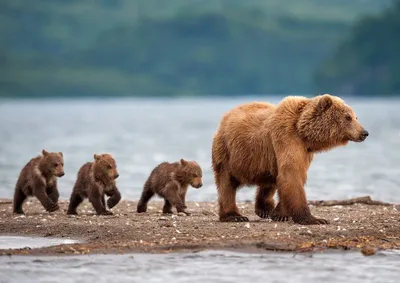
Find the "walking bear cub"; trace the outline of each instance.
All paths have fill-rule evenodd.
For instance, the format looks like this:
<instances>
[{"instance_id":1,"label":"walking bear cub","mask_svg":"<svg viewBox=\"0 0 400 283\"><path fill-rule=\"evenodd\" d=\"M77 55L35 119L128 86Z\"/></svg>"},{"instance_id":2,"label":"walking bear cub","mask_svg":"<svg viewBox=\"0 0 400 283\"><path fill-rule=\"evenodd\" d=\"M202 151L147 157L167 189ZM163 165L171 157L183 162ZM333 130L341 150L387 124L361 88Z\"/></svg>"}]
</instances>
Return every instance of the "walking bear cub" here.
<instances>
[{"instance_id":1,"label":"walking bear cub","mask_svg":"<svg viewBox=\"0 0 400 283\"><path fill-rule=\"evenodd\" d=\"M13 212L17 214L24 214L22 206L26 198L30 196L35 196L41 203L46 210L46 211L51 212L58 210L59 208L58 202L59 194L57 186L57 177L62 177L64 174L64 161L62 152L48 152L43 149L41 155L33 158L25 165L21 171L16 184L13 202Z\"/></svg>"},{"instance_id":2,"label":"walking bear cub","mask_svg":"<svg viewBox=\"0 0 400 283\"><path fill-rule=\"evenodd\" d=\"M94 162L88 162L83 165L78 172L77 179L72 192L68 209L67 214L77 214L77 208L83 201L86 197L90 201L98 215L112 215L113 213L106 209L105 195L110 196L106 203L110 209L119 203L121 195L116 185L115 179L119 176L115 159L111 154L94 154Z\"/></svg>"},{"instance_id":3,"label":"walking bear cub","mask_svg":"<svg viewBox=\"0 0 400 283\"><path fill-rule=\"evenodd\" d=\"M197 189L202 186L202 172L201 168L196 161L187 161L181 158L180 161L172 163L164 162L155 167L144 185L144 188L140 199L137 206L137 212L142 213L147 211L147 204L152 197L156 194L165 199L163 209L163 213L168 214L172 213L172 206L176 207L177 213L181 212L190 215L190 213L186 211L185 199L187 191L189 185Z\"/></svg>"}]
</instances>

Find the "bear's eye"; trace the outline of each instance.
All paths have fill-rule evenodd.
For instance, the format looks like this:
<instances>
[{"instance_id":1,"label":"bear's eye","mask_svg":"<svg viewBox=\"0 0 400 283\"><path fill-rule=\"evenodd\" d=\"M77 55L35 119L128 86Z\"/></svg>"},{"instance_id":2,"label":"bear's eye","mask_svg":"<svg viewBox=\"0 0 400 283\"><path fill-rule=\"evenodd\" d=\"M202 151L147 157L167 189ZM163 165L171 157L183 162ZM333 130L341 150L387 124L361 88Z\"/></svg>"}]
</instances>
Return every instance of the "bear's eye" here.
<instances>
[{"instance_id":1,"label":"bear's eye","mask_svg":"<svg viewBox=\"0 0 400 283\"><path fill-rule=\"evenodd\" d=\"M56 167L58 166L58 163L54 163L53 166Z\"/></svg>"},{"instance_id":2,"label":"bear's eye","mask_svg":"<svg viewBox=\"0 0 400 283\"><path fill-rule=\"evenodd\" d=\"M349 115L346 115L346 120L351 121L352 119L353 118Z\"/></svg>"},{"instance_id":3,"label":"bear's eye","mask_svg":"<svg viewBox=\"0 0 400 283\"><path fill-rule=\"evenodd\" d=\"M108 169L112 169L112 167L109 163L107 166Z\"/></svg>"}]
</instances>

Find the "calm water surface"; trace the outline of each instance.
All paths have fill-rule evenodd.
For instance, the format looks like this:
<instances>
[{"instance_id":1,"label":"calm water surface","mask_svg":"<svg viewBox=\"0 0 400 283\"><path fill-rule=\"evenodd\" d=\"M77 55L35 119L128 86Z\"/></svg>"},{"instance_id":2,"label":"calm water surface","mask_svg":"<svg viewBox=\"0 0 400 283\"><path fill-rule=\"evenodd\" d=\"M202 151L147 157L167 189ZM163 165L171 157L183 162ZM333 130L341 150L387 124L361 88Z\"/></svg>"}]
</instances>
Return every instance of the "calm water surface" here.
<instances>
[{"instance_id":1,"label":"calm water surface","mask_svg":"<svg viewBox=\"0 0 400 283\"><path fill-rule=\"evenodd\" d=\"M116 156L120 174L118 184L124 198L129 199L138 199L144 182L153 168L162 161L176 161L180 158L196 159L204 170L204 186L199 190L188 190L188 200L203 201L212 201L216 199L216 192L211 169L211 151L212 137L224 112L240 103L256 100L267 100L275 103L280 101L281 97L256 97L258 98L161 100L124 100L18 101L0 102L0 197L11 199L16 179L23 165L32 157L40 153L42 148L52 151L63 151L65 159L65 176L58 180L61 198L68 198L73 186L79 168L83 163L93 160L93 153L110 152ZM375 100L347 99L348 103L353 106L360 121L371 134L364 143L351 143L346 147L317 155L310 168L306 191L310 199L327 199L344 198L368 195L380 200L400 202L400 100ZM255 190L251 188L241 190L238 195L241 200L253 199Z\"/></svg>"},{"instance_id":2,"label":"calm water surface","mask_svg":"<svg viewBox=\"0 0 400 283\"><path fill-rule=\"evenodd\" d=\"M259 97L253 98L218 99L108 100L22 101L0 101L0 198L12 198L15 182L22 167L30 158L39 154L43 148L64 153L66 175L59 180L60 198L67 199L72 189L79 168L83 163L93 160L93 153L110 152L116 157L120 174L118 185L125 199L138 200L142 186L154 166L163 161L176 161L182 158L197 160L202 167L204 174L203 187L199 190L189 190L187 199L197 201L216 201L216 192L211 169L211 149L212 137L223 113L238 104L254 100L267 100L276 104L282 97ZM32 277L37 282L97 282L119 281L142 282L190 281L223 282L301 282L308 280L319 282L395 282L400 278L399 255L380 255L366 258L356 254L330 254L316 255L311 258L289 254L253 254L218 252L205 252L196 254L150 255L119 256L63 257L54 258L0 257L0 282L32 282ZM364 143L351 143L346 147L333 150L316 156L310 168L306 191L309 199L337 199L369 195L376 199L391 202L400 202L400 100L382 100L346 99L355 110L359 120L371 134ZM253 200L255 189L242 189L238 195L238 200Z\"/></svg>"},{"instance_id":3,"label":"calm water surface","mask_svg":"<svg viewBox=\"0 0 400 283\"><path fill-rule=\"evenodd\" d=\"M369 257L365 257L358 253L337 253L306 255L294 255L290 253L265 253L261 254L220 251L206 251L198 253L188 253L153 255L139 254L114 256L110 255L59 257L24 257L20 256L6 257L0 257L0 282L61 282L65 283L70 282L161 282L250 282L254 283L277 282L291 283L310 282L349 282L376 282L382 283L399 282L399 271L400 253L384 253Z\"/></svg>"}]
</instances>

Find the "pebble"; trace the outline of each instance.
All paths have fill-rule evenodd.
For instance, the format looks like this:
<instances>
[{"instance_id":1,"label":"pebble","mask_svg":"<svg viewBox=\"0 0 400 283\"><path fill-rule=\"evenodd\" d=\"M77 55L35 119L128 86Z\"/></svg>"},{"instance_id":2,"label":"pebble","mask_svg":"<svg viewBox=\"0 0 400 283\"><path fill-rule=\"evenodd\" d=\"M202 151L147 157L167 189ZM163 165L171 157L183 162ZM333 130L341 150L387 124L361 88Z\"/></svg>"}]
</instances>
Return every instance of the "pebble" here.
<instances>
[{"instance_id":1,"label":"pebble","mask_svg":"<svg viewBox=\"0 0 400 283\"><path fill-rule=\"evenodd\" d=\"M377 250L378 249L369 246L365 246L361 249L361 253L365 256L370 256L376 254Z\"/></svg>"}]
</instances>

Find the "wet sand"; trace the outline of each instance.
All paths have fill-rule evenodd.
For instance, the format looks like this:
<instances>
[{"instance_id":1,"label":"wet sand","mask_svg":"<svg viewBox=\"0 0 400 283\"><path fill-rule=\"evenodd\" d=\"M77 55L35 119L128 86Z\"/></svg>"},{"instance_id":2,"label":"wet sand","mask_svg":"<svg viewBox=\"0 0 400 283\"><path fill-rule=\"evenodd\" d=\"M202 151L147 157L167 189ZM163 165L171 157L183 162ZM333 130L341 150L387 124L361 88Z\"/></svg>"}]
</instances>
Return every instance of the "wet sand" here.
<instances>
[{"instance_id":1,"label":"wet sand","mask_svg":"<svg viewBox=\"0 0 400 283\"><path fill-rule=\"evenodd\" d=\"M155 253L187 250L196 251L208 249L227 249L261 251L266 250L299 252L318 251L329 249L358 249L365 254L372 254L378 249L400 249L400 207L391 205L373 205L359 204L332 206L311 205L311 211L316 216L330 220L330 225L317 225L305 226L296 224L291 221L285 222L273 222L268 219L262 219L254 215L254 202L244 202L237 204L242 213L250 218L250 223L222 223L218 221L216 202L187 202L188 210L193 214L189 216L177 215L162 215L161 210L163 202L158 200L150 201L148 212L143 214L136 213L136 202L123 200L113 209L114 215L108 216L96 216L90 203L86 201L78 208L79 216L69 216L65 214L68 202L64 200L59 201L61 210L48 214L34 197L24 204L25 217L13 215L11 210L12 200L0 199L0 235L56 237L67 237L81 241L79 243L58 245L39 248L9 249L0 249L0 255L60 255L75 254L149 252Z\"/></svg>"}]
</instances>

